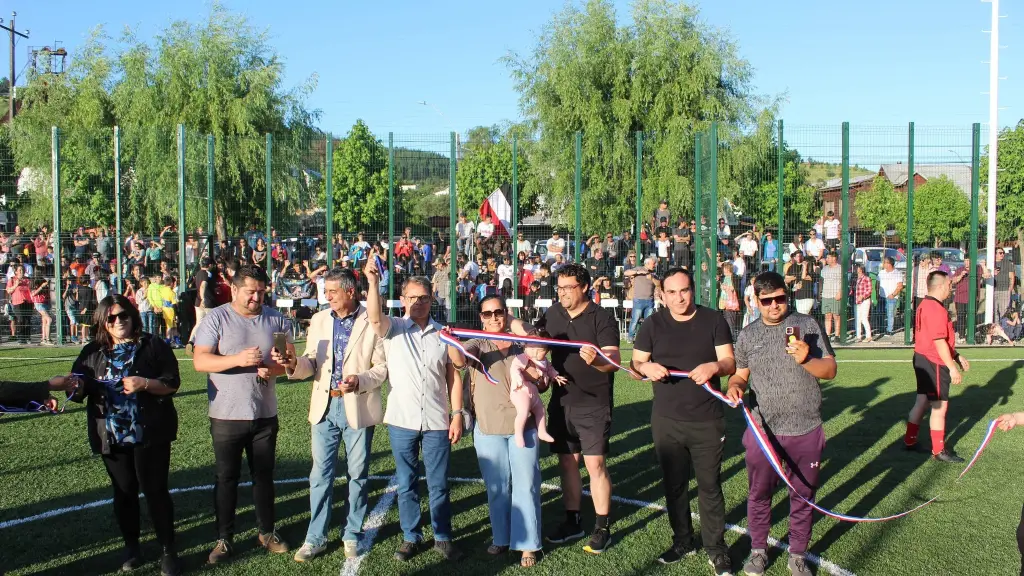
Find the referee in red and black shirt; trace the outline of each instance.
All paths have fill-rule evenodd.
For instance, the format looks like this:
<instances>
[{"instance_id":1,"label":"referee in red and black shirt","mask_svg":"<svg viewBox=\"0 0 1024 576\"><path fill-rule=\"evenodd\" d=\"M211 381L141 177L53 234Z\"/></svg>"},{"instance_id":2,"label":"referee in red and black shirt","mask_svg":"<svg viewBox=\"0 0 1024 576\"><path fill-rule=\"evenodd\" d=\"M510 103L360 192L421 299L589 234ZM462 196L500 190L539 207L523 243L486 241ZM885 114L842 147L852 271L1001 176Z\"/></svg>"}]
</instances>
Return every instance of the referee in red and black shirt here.
<instances>
[{"instance_id":1,"label":"referee in red and black shirt","mask_svg":"<svg viewBox=\"0 0 1024 576\"><path fill-rule=\"evenodd\" d=\"M961 381L960 369L969 370L969 361L955 351L955 333L947 311L942 302L948 298L951 288L950 279L944 271L930 272L927 278L927 295L917 307L915 323L915 348L913 363L917 384L917 398L909 416L905 438L905 449L917 450L918 430L925 411L930 403L931 411L929 420L933 459L946 462L959 463L965 461L944 444L945 423L950 384L959 385Z\"/></svg>"}]
</instances>

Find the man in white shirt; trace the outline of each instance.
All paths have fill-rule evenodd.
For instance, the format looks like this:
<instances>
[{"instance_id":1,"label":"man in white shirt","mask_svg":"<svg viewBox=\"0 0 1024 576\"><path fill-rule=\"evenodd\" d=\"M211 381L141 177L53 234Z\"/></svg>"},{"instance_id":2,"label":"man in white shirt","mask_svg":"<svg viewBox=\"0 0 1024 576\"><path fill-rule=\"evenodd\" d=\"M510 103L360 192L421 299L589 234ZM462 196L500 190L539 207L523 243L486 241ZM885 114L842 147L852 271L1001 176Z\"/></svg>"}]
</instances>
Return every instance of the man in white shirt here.
<instances>
[{"instance_id":1,"label":"man in white shirt","mask_svg":"<svg viewBox=\"0 0 1024 576\"><path fill-rule=\"evenodd\" d=\"M566 244L565 240L561 238L557 230L552 230L552 236L546 242L547 251L546 260L554 260L556 255L564 254Z\"/></svg>"},{"instance_id":2,"label":"man in white shirt","mask_svg":"<svg viewBox=\"0 0 1024 576\"><path fill-rule=\"evenodd\" d=\"M482 216L482 221L477 225L476 230L477 235L475 241L478 252L488 255L492 254L491 245L491 239L494 234L495 226L492 222L491 217L488 213Z\"/></svg>"},{"instance_id":3,"label":"man in white shirt","mask_svg":"<svg viewBox=\"0 0 1024 576\"><path fill-rule=\"evenodd\" d=\"M896 271L894 260L890 257L884 257L883 262L882 269L879 273L878 278L881 294L885 298L887 335L893 334L894 330L895 312L899 299L903 293L905 272Z\"/></svg>"},{"instance_id":4,"label":"man in white shirt","mask_svg":"<svg viewBox=\"0 0 1024 576\"><path fill-rule=\"evenodd\" d=\"M825 245L818 235L815 229L809 230L809 239L805 242L804 251L807 255L812 257L817 261L821 259L825 251Z\"/></svg>"},{"instance_id":5,"label":"man in white shirt","mask_svg":"<svg viewBox=\"0 0 1024 576\"><path fill-rule=\"evenodd\" d=\"M476 278L480 271L480 267L474 260L470 258L463 267L460 277L467 279L471 282L475 282Z\"/></svg>"},{"instance_id":6,"label":"man in white shirt","mask_svg":"<svg viewBox=\"0 0 1024 576\"><path fill-rule=\"evenodd\" d=\"M523 232L519 231L517 234L516 246L515 251L517 256L520 251L524 253L526 257L530 257L532 255L533 249L532 243L529 240L525 239Z\"/></svg>"},{"instance_id":7,"label":"man in white shirt","mask_svg":"<svg viewBox=\"0 0 1024 576\"><path fill-rule=\"evenodd\" d=\"M429 505L435 548L446 560L457 561L463 555L452 543L451 508L448 481L451 448L462 437L464 413L461 384L440 335L443 326L430 319L432 286L425 277L408 277L401 288L401 300L407 316L391 318L383 314L379 294L380 274L374 258L370 257L364 270L369 286L366 304L367 320L377 336L383 339L391 389L384 415L396 468L399 516L404 538L395 555L399 561L406 562L415 555L423 538L421 527L421 507L417 484L420 452L422 456L429 493Z\"/></svg>"},{"instance_id":8,"label":"man in white shirt","mask_svg":"<svg viewBox=\"0 0 1024 576\"><path fill-rule=\"evenodd\" d=\"M841 223L838 218L836 218L833 211L829 211L823 225L826 248L831 251L838 250L839 246L839 239Z\"/></svg>"},{"instance_id":9,"label":"man in white shirt","mask_svg":"<svg viewBox=\"0 0 1024 576\"><path fill-rule=\"evenodd\" d=\"M473 222L467 220L465 212L460 212L458 218L456 225L457 245L458 250L466 254L467 257L472 258L473 254L472 249L473 244L472 240L475 230Z\"/></svg>"},{"instance_id":10,"label":"man in white shirt","mask_svg":"<svg viewBox=\"0 0 1024 576\"><path fill-rule=\"evenodd\" d=\"M731 237L731 230L729 226L726 222L724 218L719 218L718 225L717 233L719 238L727 238Z\"/></svg>"},{"instance_id":11,"label":"man in white shirt","mask_svg":"<svg viewBox=\"0 0 1024 576\"><path fill-rule=\"evenodd\" d=\"M744 260L745 268L749 268L753 269L759 248L758 241L751 232L746 232L739 237L738 242L739 251Z\"/></svg>"}]
</instances>

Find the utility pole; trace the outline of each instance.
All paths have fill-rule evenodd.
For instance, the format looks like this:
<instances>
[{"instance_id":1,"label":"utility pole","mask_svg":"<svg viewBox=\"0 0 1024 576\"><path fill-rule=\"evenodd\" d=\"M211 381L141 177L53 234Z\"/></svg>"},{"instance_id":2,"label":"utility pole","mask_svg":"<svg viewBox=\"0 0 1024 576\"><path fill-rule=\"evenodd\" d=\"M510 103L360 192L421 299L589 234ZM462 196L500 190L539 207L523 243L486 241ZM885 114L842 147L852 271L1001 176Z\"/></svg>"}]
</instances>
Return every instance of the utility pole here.
<instances>
[{"instance_id":1,"label":"utility pole","mask_svg":"<svg viewBox=\"0 0 1024 576\"><path fill-rule=\"evenodd\" d=\"M986 267L994 273L995 258L998 162L998 139L999 135L998 114L999 64L999 0L991 0L990 56L989 65L989 129L988 196L986 240ZM994 280L989 280L986 284L986 304L984 314L986 324L1000 320L994 316ZM972 261L972 266L977 264Z\"/></svg>"},{"instance_id":2,"label":"utility pole","mask_svg":"<svg viewBox=\"0 0 1024 576\"><path fill-rule=\"evenodd\" d=\"M9 64L10 68L8 101L9 107L9 123L13 123L15 112L15 83L16 79L15 58L15 44L16 36L20 36L28 40L29 29L23 33L17 30L15 24L16 12L12 12L12 16L10 22L10 26L4 26L2 18L0 21L0 28L9 31L9 45L10 53Z\"/></svg>"}]
</instances>

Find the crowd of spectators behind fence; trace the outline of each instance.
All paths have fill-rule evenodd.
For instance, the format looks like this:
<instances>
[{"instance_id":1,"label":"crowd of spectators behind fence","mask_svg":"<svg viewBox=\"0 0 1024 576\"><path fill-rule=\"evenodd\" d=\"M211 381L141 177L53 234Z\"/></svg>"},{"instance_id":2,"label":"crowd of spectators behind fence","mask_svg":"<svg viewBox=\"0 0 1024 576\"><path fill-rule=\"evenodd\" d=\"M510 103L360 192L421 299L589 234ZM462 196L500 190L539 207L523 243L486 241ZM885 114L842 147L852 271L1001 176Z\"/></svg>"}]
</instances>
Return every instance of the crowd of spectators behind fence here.
<instances>
[{"instance_id":1,"label":"crowd of spectators behind fence","mask_svg":"<svg viewBox=\"0 0 1024 576\"><path fill-rule=\"evenodd\" d=\"M701 268L700 302L723 310L734 335L758 315L750 280L761 270L779 271L786 280L796 310L818 317L832 340L839 340L841 304L845 297L852 341L878 341L902 332L905 325L904 290L912 290L915 304L924 297L927 274L936 268L951 274L954 292L946 303L961 343L966 338L970 260L943 261L944 250L916 250L911 257L911 287L906 287L907 254L900 248L878 250L874 260L852 245L850 262L844 268L840 255L842 231L839 219L828 211L808 230L786 230L789 241L780 241L773 231L750 225L734 232L724 218L710 224L707 218L674 218L667 202L662 202L634 238L630 231L595 234L574 245L557 228L541 236L533 232L539 228L520 226L514 238L487 215L475 221L460 212L455 232L456 302L451 302L449 233L445 228L416 236L409 227L390 241L385 234L337 233L329 249L324 234L281 236L272 228L269 237L254 225L237 237L219 239L200 227L185 236L183 275L179 269L179 234L173 224L148 237L135 232L124 235L120 266L116 259L116 235L112 227L81 228L62 238L62 261L53 262L57 238L45 225L32 233L17 225L11 232L0 232L0 264L7 278L0 315L10 330L0 329L0 341L51 344L59 321L71 343L86 343L93 334L92 314L100 299L119 290L140 308L145 331L161 336L176 347L186 343L203 311L230 301L230 277L243 263L264 267L272 281L268 298L302 324L315 310L324 308L323 279L330 266L353 269L364 293L368 285L360 270L374 253L385 259L392 249L394 269L382 278L381 295L410 275L430 278L435 296L433 315L445 322L453 304L460 324L476 323L475 304L490 293L522 299L521 316L535 319L544 303L555 298L555 277L562 266L578 260L591 272L594 299L614 309L626 340L634 338L639 323L660 305L660 275L670 267ZM977 262L977 341L1016 343L1024 334L1020 313L1020 249L1013 243L1000 243L993 270ZM986 282L994 284L995 323L982 324ZM848 275L848 293L841 293L844 269ZM61 274L61 294L56 294L54 278ZM59 297L64 314L55 317ZM700 259L697 245L705 247Z\"/></svg>"}]
</instances>

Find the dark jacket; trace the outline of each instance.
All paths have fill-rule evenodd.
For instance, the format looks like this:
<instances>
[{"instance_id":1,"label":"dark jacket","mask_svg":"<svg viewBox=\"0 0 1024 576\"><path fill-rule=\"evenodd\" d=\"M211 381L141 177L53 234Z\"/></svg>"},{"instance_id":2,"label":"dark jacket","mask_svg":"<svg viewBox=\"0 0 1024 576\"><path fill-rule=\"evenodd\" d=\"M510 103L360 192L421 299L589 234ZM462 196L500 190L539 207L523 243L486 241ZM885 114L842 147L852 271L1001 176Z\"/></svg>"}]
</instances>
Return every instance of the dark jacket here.
<instances>
[{"instance_id":1,"label":"dark jacket","mask_svg":"<svg viewBox=\"0 0 1024 576\"><path fill-rule=\"evenodd\" d=\"M42 403L50 397L49 388L49 384L47 381L37 382L26 382L0 381L0 404L12 408L23 408L32 402Z\"/></svg>"},{"instance_id":2,"label":"dark jacket","mask_svg":"<svg viewBox=\"0 0 1024 576\"><path fill-rule=\"evenodd\" d=\"M104 389L92 379L101 378L106 372L107 358L99 343L93 342L84 347L72 369L72 373L84 375L85 384L69 399L80 403L87 398L88 432L90 446L94 454L110 454L110 449L106 429ZM170 346L160 339L147 334L142 334L135 359L127 376L137 376L158 380L163 384L176 390L180 387L179 365ZM143 445L169 443L177 438L178 417L170 395L154 395L141 391L136 393L138 400L138 417L143 429Z\"/></svg>"}]
</instances>

